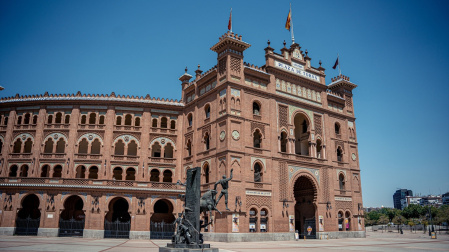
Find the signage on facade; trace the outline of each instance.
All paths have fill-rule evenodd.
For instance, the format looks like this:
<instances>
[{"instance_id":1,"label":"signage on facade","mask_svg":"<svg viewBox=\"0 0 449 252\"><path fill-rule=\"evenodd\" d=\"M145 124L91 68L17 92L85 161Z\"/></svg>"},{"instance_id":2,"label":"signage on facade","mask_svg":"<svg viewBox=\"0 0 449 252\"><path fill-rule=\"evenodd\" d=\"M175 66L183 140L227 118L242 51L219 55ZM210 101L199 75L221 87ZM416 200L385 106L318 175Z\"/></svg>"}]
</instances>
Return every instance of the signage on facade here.
<instances>
[{"instance_id":1,"label":"signage on facade","mask_svg":"<svg viewBox=\"0 0 449 252\"><path fill-rule=\"evenodd\" d=\"M285 71L292 73L296 75L302 76L315 81L320 82L320 77L318 76L305 71L304 72L304 68L302 65L295 63L292 65L285 64L281 62L275 61L275 67L276 67Z\"/></svg>"},{"instance_id":2,"label":"signage on facade","mask_svg":"<svg viewBox=\"0 0 449 252\"><path fill-rule=\"evenodd\" d=\"M320 215L319 218L319 231L324 231L324 220L323 216Z\"/></svg>"},{"instance_id":3,"label":"signage on facade","mask_svg":"<svg viewBox=\"0 0 449 252\"><path fill-rule=\"evenodd\" d=\"M246 195L264 196L271 196L271 192L255 191L251 191L247 190L246 193Z\"/></svg>"},{"instance_id":4,"label":"signage on facade","mask_svg":"<svg viewBox=\"0 0 449 252\"><path fill-rule=\"evenodd\" d=\"M295 218L294 215L290 215L289 218L289 231L291 232L295 232L295 225L294 221L295 223L294 218Z\"/></svg>"},{"instance_id":5,"label":"signage on facade","mask_svg":"<svg viewBox=\"0 0 449 252\"><path fill-rule=\"evenodd\" d=\"M232 214L232 232L234 232L238 233L239 231L239 214Z\"/></svg>"},{"instance_id":6,"label":"signage on facade","mask_svg":"<svg viewBox=\"0 0 449 252\"><path fill-rule=\"evenodd\" d=\"M335 200L338 201L352 201L352 198L346 197L335 197Z\"/></svg>"}]
</instances>

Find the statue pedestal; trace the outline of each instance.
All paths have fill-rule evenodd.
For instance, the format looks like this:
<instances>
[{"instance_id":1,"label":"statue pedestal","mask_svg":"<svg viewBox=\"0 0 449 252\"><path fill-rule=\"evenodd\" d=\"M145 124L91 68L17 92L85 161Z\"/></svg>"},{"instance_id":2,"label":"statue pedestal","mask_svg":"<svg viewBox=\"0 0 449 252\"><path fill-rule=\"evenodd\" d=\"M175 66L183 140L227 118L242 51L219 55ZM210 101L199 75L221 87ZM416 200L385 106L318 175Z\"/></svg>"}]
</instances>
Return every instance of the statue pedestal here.
<instances>
[{"instance_id":1,"label":"statue pedestal","mask_svg":"<svg viewBox=\"0 0 449 252\"><path fill-rule=\"evenodd\" d=\"M159 252L219 252L219 248L210 248L210 244L173 244L169 243L168 245L167 243L167 247L161 247L159 248Z\"/></svg>"}]
</instances>

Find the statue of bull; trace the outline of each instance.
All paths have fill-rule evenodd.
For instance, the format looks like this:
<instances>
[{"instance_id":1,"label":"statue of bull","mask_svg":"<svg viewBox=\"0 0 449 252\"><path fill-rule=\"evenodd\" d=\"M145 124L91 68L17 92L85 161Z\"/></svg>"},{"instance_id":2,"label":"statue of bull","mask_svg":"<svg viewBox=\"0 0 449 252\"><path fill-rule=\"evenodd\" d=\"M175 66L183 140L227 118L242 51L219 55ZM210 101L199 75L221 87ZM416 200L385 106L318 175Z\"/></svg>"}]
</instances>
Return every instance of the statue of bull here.
<instances>
[{"instance_id":1,"label":"statue of bull","mask_svg":"<svg viewBox=\"0 0 449 252\"><path fill-rule=\"evenodd\" d=\"M200 200L200 213L206 213L206 211L209 211L209 216L212 216L211 213L212 210L218 211L221 215L221 213L216 207L215 196L217 193L217 191L215 190L210 190L205 193L202 196Z\"/></svg>"}]
</instances>

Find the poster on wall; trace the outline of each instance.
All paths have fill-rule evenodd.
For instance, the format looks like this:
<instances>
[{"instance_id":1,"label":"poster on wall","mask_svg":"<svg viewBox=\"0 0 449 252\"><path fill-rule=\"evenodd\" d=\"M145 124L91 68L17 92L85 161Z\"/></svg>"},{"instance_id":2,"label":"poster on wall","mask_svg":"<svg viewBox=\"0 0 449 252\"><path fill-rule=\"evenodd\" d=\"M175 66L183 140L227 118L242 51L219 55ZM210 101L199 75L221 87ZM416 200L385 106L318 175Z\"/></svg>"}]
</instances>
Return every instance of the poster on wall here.
<instances>
[{"instance_id":1,"label":"poster on wall","mask_svg":"<svg viewBox=\"0 0 449 252\"><path fill-rule=\"evenodd\" d=\"M239 214L232 214L232 232L234 233L238 233L239 231Z\"/></svg>"},{"instance_id":2,"label":"poster on wall","mask_svg":"<svg viewBox=\"0 0 449 252\"><path fill-rule=\"evenodd\" d=\"M362 220L361 217L358 217L358 230L361 231L362 231L362 222L361 224Z\"/></svg>"},{"instance_id":3,"label":"poster on wall","mask_svg":"<svg viewBox=\"0 0 449 252\"><path fill-rule=\"evenodd\" d=\"M349 230L349 219L347 218L345 218L345 226L346 230Z\"/></svg>"},{"instance_id":4,"label":"poster on wall","mask_svg":"<svg viewBox=\"0 0 449 252\"><path fill-rule=\"evenodd\" d=\"M289 231L291 232L295 232L295 222L294 215L290 215L289 218Z\"/></svg>"},{"instance_id":5,"label":"poster on wall","mask_svg":"<svg viewBox=\"0 0 449 252\"><path fill-rule=\"evenodd\" d=\"M323 216L320 215L319 218L319 231L324 231L324 220Z\"/></svg>"}]
</instances>

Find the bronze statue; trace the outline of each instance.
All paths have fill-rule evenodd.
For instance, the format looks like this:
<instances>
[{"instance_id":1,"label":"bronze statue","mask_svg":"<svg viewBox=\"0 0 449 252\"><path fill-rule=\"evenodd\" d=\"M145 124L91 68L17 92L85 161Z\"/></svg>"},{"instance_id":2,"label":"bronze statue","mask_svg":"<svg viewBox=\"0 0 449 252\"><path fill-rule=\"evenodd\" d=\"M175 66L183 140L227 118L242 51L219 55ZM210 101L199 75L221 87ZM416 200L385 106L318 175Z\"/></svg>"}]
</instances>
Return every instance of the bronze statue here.
<instances>
[{"instance_id":1,"label":"bronze statue","mask_svg":"<svg viewBox=\"0 0 449 252\"><path fill-rule=\"evenodd\" d=\"M229 178L226 178L226 175L223 175L223 178L216 182L214 188L215 191L217 189L217 185L219 184L223 187L222 188L221 192L218 198L218 200L216 200L215 204L216 206L223 195L225 196L225 200L226 210L230 211L230 209L228 207L228 192L227 190L229 186L228 181L230 181L232 179L233 175L232 176L233 170L234 169L231 169L230 176Z\"/></svg>"}]
</instances>

